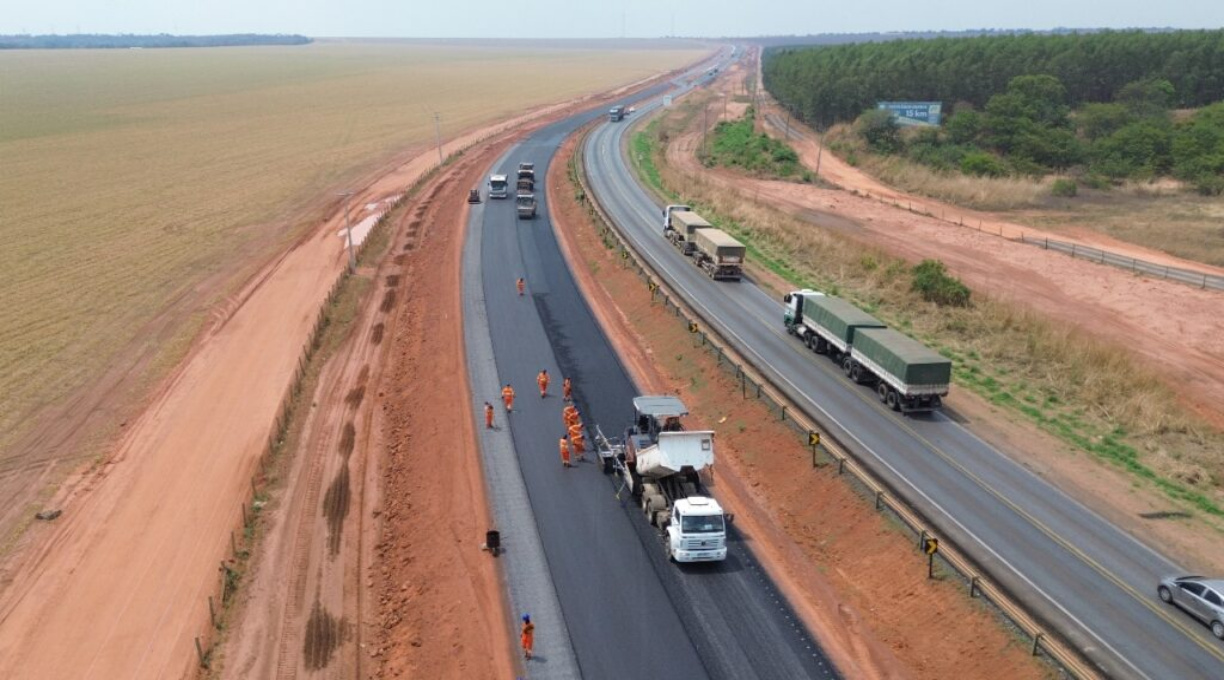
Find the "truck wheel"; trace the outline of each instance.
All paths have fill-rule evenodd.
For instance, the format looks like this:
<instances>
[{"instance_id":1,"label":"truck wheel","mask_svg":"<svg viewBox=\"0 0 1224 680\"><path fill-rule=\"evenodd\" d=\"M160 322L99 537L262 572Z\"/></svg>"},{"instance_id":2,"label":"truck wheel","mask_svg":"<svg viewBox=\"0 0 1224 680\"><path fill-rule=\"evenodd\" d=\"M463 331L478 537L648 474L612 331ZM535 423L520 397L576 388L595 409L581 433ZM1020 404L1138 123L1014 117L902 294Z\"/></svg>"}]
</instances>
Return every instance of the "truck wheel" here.
<instances>
[{"instance_id":1,"label":"truck wheel","mask_svg":"<svg viewBox=\"0 0 1224 680\"><path fill-rule=\"evenodd\" d=\"M853 363L852 359L848 356L845 356L842 360L842 366L843 370L847 376L850 376Z\"/></svg>"},{"instance_id":2,"label":"truck wheel","mask_svg":"<svg viewBox=\"0 0 1224 680\"><path fill-rule=\"evenodd\" d=\"M889 389L886 383L880 382L877 387L877 391L879 398L882 403L887 403L889 393Z\"/></svg>"},{"instance_id":3,"label":"truck wheel","mask_svg":"<svg viewBox=\"0 0 1224 680\"><path fill-rule=\"evenodd\" d=\"M888 389L888 395L885 403L894 411L901 411L901 406L899 397L896 390Z\"/></svg>"},{"instance_id":4,"label":"truck wheel","mask_svg":"<svg viewBox=\"0 0 1224 680\"><path fill-rule=\"evenodd\" d=\"M852 362L850 368L849 375L852 380L856 383L861 383L860 366L856 363Z\"/></svg>"},{"instance_id":5,"label":"truck wheel","mask_svg":"<svg viewBox=\"0 0 1224 680\"><path fill-rule=\"evenodd\" d=\"M933 409L937 409L941 408L942 404L942 400L939 395L932 396L930 404Z\"/></svg>"},{"instance_id":6,"label":"truck wheel","mask_svg":"<svg viewBox=\"0 0 1224 680\"><path fill-rule=\"evenodd\" d=\"M828 352L828 346L826 341L822 338L816 336L814 343L814 351L819 354L823 354Z\"/></svg>"}]
</instances>

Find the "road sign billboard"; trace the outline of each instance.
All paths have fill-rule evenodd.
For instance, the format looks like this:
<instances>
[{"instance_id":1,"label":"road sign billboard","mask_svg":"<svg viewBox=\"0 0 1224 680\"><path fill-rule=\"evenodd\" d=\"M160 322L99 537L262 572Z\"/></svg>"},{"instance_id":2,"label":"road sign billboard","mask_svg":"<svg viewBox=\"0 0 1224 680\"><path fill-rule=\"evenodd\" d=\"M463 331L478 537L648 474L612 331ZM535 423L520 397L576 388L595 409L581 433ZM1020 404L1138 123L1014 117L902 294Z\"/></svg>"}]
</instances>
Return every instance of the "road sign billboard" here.
<instances>
[{"instance_id":1,"label":"road sign billboard","mask_svg":"<svg viewBox=\"0 0 1224 680\"><path fill-rule=\"evenodd\" d=\"M939 126L941 122L942 110L942 102L893 102L885 101L877 103L877 108L890 111L898 124L903 126L922 125Z\"/></svg>"}]
</instances>

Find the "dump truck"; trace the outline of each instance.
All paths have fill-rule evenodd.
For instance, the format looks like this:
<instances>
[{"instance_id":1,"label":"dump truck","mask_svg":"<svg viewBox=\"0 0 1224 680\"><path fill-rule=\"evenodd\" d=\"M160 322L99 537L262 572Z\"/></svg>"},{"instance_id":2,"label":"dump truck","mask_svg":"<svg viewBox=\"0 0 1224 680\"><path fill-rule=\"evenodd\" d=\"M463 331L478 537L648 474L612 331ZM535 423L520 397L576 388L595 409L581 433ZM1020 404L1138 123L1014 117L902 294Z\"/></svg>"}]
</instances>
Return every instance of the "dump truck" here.
<instances>
[{"instance_id":1,"label":"dump truck","mask_svg":"<svg viewBox=\"0 0 1224 680\"><path fill-rule=\"evenodd\" d=\"M948 394L952 368L951 361L909 337L892 329L880 328L865 328L857 331L855 341L848 356L843 359L843 368L848 376L857 383L874 384L881 401L894 410L906 413L938 410L942 405L942 398Z\"/></svg>"},{"instance_id":2,"label":"dump truck","mask_svg":"<svg viewBox=\"0 0 1224 680\"><path fill-rule=\"evenodd\" d=\"M494 174L490 176L488 184L489 188L489 199L497 198L502 199L509 197L509 188L507 176L502 174Z\"/></svg>"},{"instance_id":3,"label":"dump truck","mask_svg":"<svg viewBox=\"0 0 1224 680\"><path fill-rule=\"evenodd\" d=\"M519 192L516 196L516 208L518 219L533 219L536 215L536 200L533 193Z\"/></svg>"},{"instance_id":4,"label":"dump truck","mask_svg":"<svg viewBox=\"0 0 1224 680\"><path fill-rule=\"evenodd\" d=\"M534 166L534 162L520 162L518 165L517 175L518 179L529 179L534 182L535 177Z\"/></svg>"},{"instance_id":5,"label":"dump truck","mask_svg":"<svg viewBox=\"0 0 1224 680\"><path fill-rule=\"evenodd\" d=\"M618 122L624 119L626 106L622 105L615 105L609 111L609 120L612 122Z\"/></svg>"},{"instance_id":6,"label":"dump truck","mask_svg":"<svg viewBox=\"0 0 1224 680\"><path fill-rule=\"evenodd\" d=\"M786 294L783 298L785 304L784 321L787 331L801 340L816 353L827 354L837 362L853 345L856 330L864 328L885 328L884 323L842 299L825 295L817 291L805 289Z\"/></svg>"},{"instance_id":7,"label":"dump truck","mask_svg":"<svg viewBox=\"0 0 1224 680\"><path fill-rule=\"evenodd\" d=\"M530 192L534 190L534 180L529 177L521 177L517 179L516 186L517 191L522 192Z\"/></svg>"},{"instance_id":8,"label":"dump truck","mask_svg":"<svg viewBox=\"0 0 1224 680\"><path fill-rule=\"evenodd\" d=\"M665 207L662 212L662 227L665 235L670 226L671 214L678 211L691 211L692 209L689 205L681 204L670 204Z\"/></svg>"},{"instance_id":9,"label":"dump truck","mask_svg":"<svg viewBox=\"0 0 1224 680\"><path fill-rule=\"evenodd\" d=\"M692 256L695 247L694 232L698 229L705 229L712 228L711 224L695 212L680 210L670 212L664 235L670 241L687 256Z\"/></svg>"},{"instance_id":10,"label":"dump truck","mask_svg":"<svg viewBox=\"0 0 1224 680\"><path fill-rule=\"evenodd\" d=\"M716 228L698 228L694 230L692 239L694 246L692 253L695 263L705 271L713 280L740 280L742 276L742 269L747 248L733 237Z\"/></svg>"},{"instance_id":11,"label":"dump truck","mask_svg":"<svg viewBox=\"0 0 1224 680\"><path fill-rule=\"evenodd\" d=\"M639 396L633 400L635 421L625 432L623 440L608 440L597 427L596 445L606 471L616 471L623 479L623 488L636 498L648 521L665 535L665 552L671 560L678 562L711 562L725 560L727 555L726 525L732 518L724 513L719 502L706 494L699 473L714 463L714 431L685 431L680 419L687 414L687 409L677 397L665 396Z\"/></svg>"}]
</instances>

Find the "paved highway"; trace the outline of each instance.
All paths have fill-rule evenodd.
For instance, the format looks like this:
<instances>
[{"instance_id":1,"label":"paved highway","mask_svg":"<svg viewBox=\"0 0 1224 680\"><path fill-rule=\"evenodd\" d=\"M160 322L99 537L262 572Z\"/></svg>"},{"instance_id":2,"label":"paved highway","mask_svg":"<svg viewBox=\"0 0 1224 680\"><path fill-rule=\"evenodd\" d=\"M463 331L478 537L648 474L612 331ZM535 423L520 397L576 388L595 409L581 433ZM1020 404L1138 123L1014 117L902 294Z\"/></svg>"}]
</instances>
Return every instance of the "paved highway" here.
<instances>
[{"instance_id":1,"label":"paved highway","mask_svg":"<svg viewBox=\"0 0 1224 680\"><path fill-rule=\"evenodd\" d=\"M606 431L621 431L632 419L631 399L638 393L575 286L550 225L541 183L557 148L578 126L606 113L602 110L543 128L505 156L491 172L513 175L519 161L535 162L541 217L518 221L513 200L490 200L473 213L472 238L478 238L479 261L465 260L465 297L482 297L499 382L512 384L519 395L512 416L497 415L508 427L566 629L582 678L708 678L732 680L756 678L834 678L836 673L736 533L731 536L729 560L717 565L677 566L666 561L660 539L631 500L618 500L614 481L589 460L573 469L563 469L556 446L563 429L559 394L562 375L574 378L576 400L587 424L600 423ZM554 375L553 397L540 399L534 377L542 367ZM548 675L548 659L527 665L533 675ZM520 298L513 283L520 275L526 278L528 295ZM513 538L517 528L502 525L502 532ZM537 630L537 636L557 635L558 631ZM470 290L472 281L480 281L479 290ZM505 559L517 559L512 547ZM479 401L496 395L475 395Z\"/></svg>"},{"instance_id":2,"label":"paved highway","mask_svg":"<svg viewBox=\"0 0 1224 680\"><path fill-rule=\"evenodd\" d=\"M783 306L751 282L713 282L662 237L661 206L634 179L624 156L625 124L602 124L587 138L585 160L592 191L641 255L730 343L810 415L824 425L947 537L971 555L982 568L1085 654L1107 677L1164 678L1224 678L1224 645L1186 615L1162 605L1154 594L1159 577L1183 570L993 448L943 414L905 418L886 409L867 387L852 385L827 358L809 352L783 329ZM639 116L660 105L655 101L639 108Z\"/></svg>"}]
</instances>

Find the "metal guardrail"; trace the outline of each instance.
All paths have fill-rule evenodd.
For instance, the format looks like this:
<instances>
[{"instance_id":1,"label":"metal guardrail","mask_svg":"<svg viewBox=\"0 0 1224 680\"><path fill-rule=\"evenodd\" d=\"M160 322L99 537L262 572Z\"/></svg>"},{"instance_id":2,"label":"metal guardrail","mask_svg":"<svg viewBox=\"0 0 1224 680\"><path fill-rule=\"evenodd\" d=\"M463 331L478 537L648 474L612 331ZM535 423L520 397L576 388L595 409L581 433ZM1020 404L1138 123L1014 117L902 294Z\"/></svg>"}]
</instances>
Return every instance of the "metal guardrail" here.
<instances>
[{"instance_id":1,"label":"metal guardrail","mask_svg":"<svg viewBox=\"0 0 1224 680\"><path fill-rule=\"evenodd\" d=\"M582 158L585 139L594 126L583 131L572 162L576 164L572 171L582 190L580 201L586 201L590 215L601 223L600 234L606 248L618 250L624 267L632 267L646 282L653 300L657 297L679 322L685 323L694 337L694 345L711 351L721 367L733 374L740 384L742 397L759 399L798 433L806 444L811 445L813 433L818 435L816 445L811 446L813 468L834 468L839 476L849 473L874 501L876 510L890 513L916 534L919 551L923 549L929 539L939 536L918 512L908 505L892 487L860 463L830 432L790 399L712 330L707 319L684 301L651 267L636 251L590 190ZM1032 641L1031 653L1035 656L1045 655L1073 677L1088 680L1100 677L1093 667L1046 625L1041 623L1004 589L989 579L967 555L949 541L938 546L937 558L942 566L949 567L964 580L970 597L980 597L990 603ZM818 453L826 460L818 464Z\"/></svg>"},{"instance_id":2,"label":"metal guardrail","mask_svg":"<svg viewBox=\"0 0 1224 680\"><path fill-rule=\"evenodd\" d=\"M1017 240L1024 243L1040 246L1045 249L1062 252L1073 257L1128 270L1138 274L1153 276L1190 285L1204 289L1224 290L1224 276L1213 275L1187 269L1162 265L1074 243L1069 243L1047 238L1036 238L1022 234Z\"/></svg>"}]
</instances>

